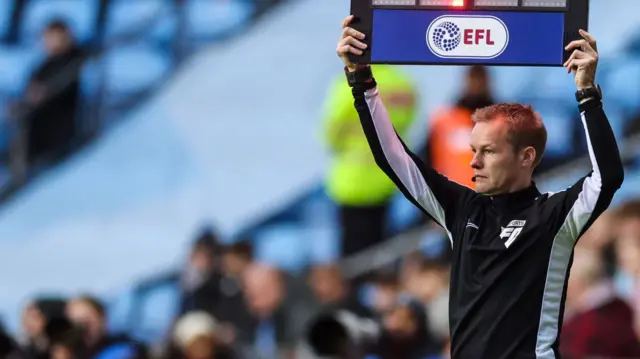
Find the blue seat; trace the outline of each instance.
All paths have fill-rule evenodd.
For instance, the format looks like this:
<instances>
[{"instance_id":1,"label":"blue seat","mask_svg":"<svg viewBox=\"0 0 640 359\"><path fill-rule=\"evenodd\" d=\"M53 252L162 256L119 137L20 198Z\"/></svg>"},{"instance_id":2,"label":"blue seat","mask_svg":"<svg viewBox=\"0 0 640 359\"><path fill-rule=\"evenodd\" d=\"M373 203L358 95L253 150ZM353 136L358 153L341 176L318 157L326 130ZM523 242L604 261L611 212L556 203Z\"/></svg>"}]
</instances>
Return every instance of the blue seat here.
<instances>
[{"instance_id":1,"label":"blue seat","mask_svg":"<svg viewBox=\"0 0 640 359\"><path fill-rule=\"evenodd\" d=\"M632 113L640 111L640 56L631 56L629 57L620 59L615 66L602 81L603 91L606 91L605 98L610 98L620 104L626 112Z\"/></svg>"},{"instance_id":2,"label":"blue seat","mask_svg":"<svg viewBox=\"0 0 640 359\"><path fill-rule=\"evenodd\" d=\"M72 31L78 40L83 41L90 39L94 33L97 21L99 9L99 0L32 0L27 3L21 29L21 39L29 43L36 43L44 26L53 19L62 19L68 23Z\"/></svg>"},{"instance_id":3,"label":"blue seat","mask_svg":"<svg viewBox=\"0 0 640 359\"><path fill-rule=\"evenodd\" d=\"M308 262L309 249L307 245L308 241L303 230L299 227L294 225L274 225L269 227L261 229L256 235L255 240L255 256L258 261L269 264L287 271L295 272L303 268Z\"/></svg>"},{"instance_id":4,"label":"blue seat","mask_svg":"<svg viewBox=\"0 0 640 359\"><path fill-rule=\"evenodd\" d=\"M187 3L186 8L189 38L195 40L213 40L227 36L241 29L252 16L254 9L254 4L246 1L220 0L192 0Z\"/></svg>"},{"instance_id":5,"label":"blue seat","mask_svg":"<svg viewBox=\"0 0 640 359\"><path fill-rule=\"evenodd\" d=\"M106 33L107 41L115 37L133 33L139 33L142 29L149 39L162 43L166 43L170 41L174 35L177 25L177 21L174 9L171 1L163 0L117 0L111 2L107 16Z\"/></svg>"},{"instance_id":6,"label":"blue seat","mask_svg":"<svg viewBox=\"0 0 640 359\"><path fill-rule=\"evenodd\" d=\"M390 205L388 217L389 229L393 232L401 231L416 223L419 218L421 213L419 209L405 198L402 194L398 193L393 197Z\"/></svg>"},{"instance_id":7,"label":"blue seat","mask_svg":"<svg viewBox=\"0 0 640 359\"><path fill-rule=\"evenodd\" d=\"M108 95L126 96L140 92L160 84L171 68L171 62L169 57L156 49L148 46L138 45L134 45L126 47L111 50L104 59L104 64L106 73L107 89Z\"/></svg>"},{"instance_id":8,"label":"blue seat","mask_svg":"<svg viewBox=\"0 0 640 359\"><path fill-rule=\"evenodd\" d=\"M521 92L531 96L531 88L544 89L540 95L557 100L564 101L571 101L575 99L574 94L576 90L574 81L566 72L566 70L559 68L554 68L540 67L542 68L525 69L522 74L528 79L527 84L525 87L520 88ZM519 78L517 82L521 81ZM514 81L512 77L511 81Z\"/></svg>"},{"instance_id":9,"label":"blue seat","mask_svg":"<svg viewBox=\"0 0 640 359\"><path fill-rule=\"evenodd\" d=\"M8 30L11 20L12 12L14 8L14 1L9 0L0 1L0 37L4 37Z\"/></svg>"},{"instance_id":10,"label":"blue seat","mask_svg":"<svg viewBox=\"0 0 640 359\"><path fill-rule=\"evenodd\" d=\"M101 64L100 60L91 60L84 64L81 75L81 86L82 92L85 96L90 98L98 93L98 91L101 79Z\"/></svg>"},{"instance_id":11,"label":"blue seat","mask_svg":"<svg viewBox=\"0 0 640 359\"><path fill-rule=\"evenodd\" d=\"M0 47L0 93L7 95L15 95L21 92L26 85L33 69L42 58L42 54L32 48L14 47Z\"/></svg>"},{"instance_id":12,"label":"blue seat","mask_svg":"<svg viewBox=\"0 0 640 359\"><path fill-rule=\"evenodd\" d=\"M341 253L340 234L339 229L335 226L324 226L322 227L313 227L305 230L305 239L307 242L309 259L312 264L324 264L336 262L340 257Z\"/></svg>"},{"instance_id":13,"label":"blue seat","mask_svg":"<svg viewBox=\"0 0 640 359\"><path fill-rule=\"evenodd\" d=\"M140 312L136 326L133 330L134 336L144 341L152 341L165 336L168 332L178 311L180 298L180 294L176 285L172 284L165 284L153 289L149 292L147 292L139 308Z\"/></svg>"},{"instance_id":14,"label":"blue seat","mask_svg":"<svg viewBox=\"0 0 640 359\"><path fill-rule=\"evenodd\" d=\"M576 108L562 102L553 100L542 100L526 101L525 99L524 103L531 103L533 107L541 116L547 131L547 145L545 153L545 158L563 158L571 154L573 150L572 146L572 142L575 126L582 126L577 118L578 114Z\"/></svg>"},{"instance_id":15,"label":"blue seat","mask_svg":"<svg viewBox=\"0 0 640 359\"><path fill-rule=\"evenodd\" d=\"M126 291L107 302L109 316L108 314L108 321L107 325L110 332L118 333L119 332L126 332L129 328L127 327L129 323L129 317L132 311L133 299L132 291Z\"/></svg>"},{"instance_id":16,"label":"blue seat","mask_svg":"<svg viewBox=\"0 0 640 359\"><path fill-rule=\"evenodd\" d=\"M628 170L628 168L625 172L625 179L621 189L617 191L614 197L613 204L615 206L619 205L631 199L640 197L640 170L636 169Z\"/></svg>"}]
</instances>

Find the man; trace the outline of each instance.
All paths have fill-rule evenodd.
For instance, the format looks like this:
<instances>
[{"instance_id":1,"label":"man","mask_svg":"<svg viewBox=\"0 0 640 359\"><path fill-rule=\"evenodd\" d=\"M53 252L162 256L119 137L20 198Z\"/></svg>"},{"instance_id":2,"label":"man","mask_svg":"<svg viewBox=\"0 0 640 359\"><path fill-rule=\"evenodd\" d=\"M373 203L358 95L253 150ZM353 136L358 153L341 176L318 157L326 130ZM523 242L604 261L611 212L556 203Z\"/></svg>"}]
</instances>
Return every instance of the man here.
<instances>
[{"instance_id":1,"label":"man","mask_svg":"<svg viewBox=\"0 0 640 359\"><path fill-rule=\"evenodd\" d=\"M470 164L474 169L476 191L451 181L423 164L404 144L395 132L379 96L375 80L368 66L358 66L349 60L348 54L362 54L364 34L349 27L351 16L343 22L343 32L336 51L346 66L345 70L365 133L378 164L393 180L408 199L444 227L453 247L450 292L450 326L452 359L482 359L559 358L558 350L567 280L574 245L579 237L608 206L615 192L622 185L624 173L615 138L602 107L600 90L594 82L598 57L595 39L585 31L579 31L582 38L567 45L566 50L573 52L564 66L575 75L580 110L586 133L593 171L562 192L541 194L532 181L532 172L542 156L546 143L546 131L539 116L528 106L517 104L499 104L476 111L473 116L475 123L470 142L474 156Z\"/></svg>"},{"instance_id":2,"label":"man","mask_svg":"<svg viewBox=\"0 0 640 359\"><path fill-rule=\"evenodd\" d=\"M571 274L567 287L567 308L565 315L560 348L565 358L574 359L594 357L605 358L640 358L640 344L634 330L634 317L632 308L615 293L615 289L611 280L607 277L605 264L600 253L588 247L583 247L581 243L575 248Z\"/></svg>"},{"instance_id":3,"label":"man","mask_svg":"<svg viewBox=\"0 0 640 359\"><path fill-rule=\"evenodd\" d=\"M332 161L326 182L326 191L328 195L337 206L341 235L341 256L347 257L384 241L389 205L397 187L376 164L371 153L354 107L350 89L341 75L331 86L325 105L325 113L323 117L323 135L331 153ZM382 95L393 120L394 127L400 134L404 134L414 120L417 107L416 102L415 85L409 75L399 67L384 65L375 65L377 79L384 87L385 91Z\"/></svg>"},{"instance_id":4,"label":"man","mask_svg":"<svg viewBox=\"0 0 640 359\"><path fill-rule=\"evenodd\" d=\"M71 31L65 22L56 19L47 25L43 33L43 40L47 56L43 62L36 68L31 77L26 92L26 102L30 109L26 118L28 129L27 137L28 143L28 160L30 164L60 159L69 151L76 132L76 115L80 98L80 74L86 53L82 48L75 43Z\"/></svg>"},{"instance_id":5,"label":"man","mask_svg":"<svg viewBox=\"0 0 640 359\"><path fill-rule=\"evenodd\" d=\"M107 326L107 313L105 305L98 299L94 297L86 295L82 295L67 302L66 310L67 318L78 328L82 329L84 344L84 351L80 357L85 357L92 358L104 353L116 346L125 346L135 353L131 359L144 359L148 357L146 347L125 334L109 334Z\"/></svg>"}]
</instances>

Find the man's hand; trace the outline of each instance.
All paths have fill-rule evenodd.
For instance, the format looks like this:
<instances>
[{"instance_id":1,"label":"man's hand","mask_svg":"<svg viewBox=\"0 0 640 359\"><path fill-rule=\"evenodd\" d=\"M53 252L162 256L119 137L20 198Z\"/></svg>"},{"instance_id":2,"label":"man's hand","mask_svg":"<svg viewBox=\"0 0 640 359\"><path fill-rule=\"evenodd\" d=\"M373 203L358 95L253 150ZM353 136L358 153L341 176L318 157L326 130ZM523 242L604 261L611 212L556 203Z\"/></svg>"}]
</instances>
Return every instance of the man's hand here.
<instances>
[{"instance_id":1,"label":"man's hand","mask_svg":"<svg viewBox=\"0 0 640 359\"><path fill-rule=\"evenodd\" d=\"M367 45L359 40L363 40L366 36L364 34L348 26L355 16L351 15L344 19L342 26L343 27L342 34L337 46L337 53L349 71L356 71L357 66L349 60L348 55L350 53L357 55L363 55L363 50L367 48Z\"/></svg>"},{"instance_id":2,"label":"man's hand","mask_svg":"<svg viewBox=\"0 0 640 359\"><path fill-rule=\"evenodd\" d=\"M566 51L574 51L566 62L562 65L567 68L568 73L573 71L575 74L575 82L578 90L595 87L595 77L598 60L597 46L595 38L590 34L583 30L578 30L583 39L573 41L565 47Z\"/></svg>"}]
</instances>

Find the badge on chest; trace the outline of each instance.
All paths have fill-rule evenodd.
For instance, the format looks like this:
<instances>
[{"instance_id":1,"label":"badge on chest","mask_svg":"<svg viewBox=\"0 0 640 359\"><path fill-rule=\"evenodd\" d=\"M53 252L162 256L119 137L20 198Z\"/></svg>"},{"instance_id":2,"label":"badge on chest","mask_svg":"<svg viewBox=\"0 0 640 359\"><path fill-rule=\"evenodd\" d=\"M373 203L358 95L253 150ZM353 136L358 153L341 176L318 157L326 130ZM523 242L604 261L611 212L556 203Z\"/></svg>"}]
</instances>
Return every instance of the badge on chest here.
<instances>
[{"instance_id":1,"label":"badge on chest","mask_svg":"<svg viewBox=\"0 0 640 359\"><path fill-rule=\"evenodd\" d=\"M516 239L523 229L526 223L526 220L513 220L505 227L501 227L500 238L505 240L505 248L509 248L510 246Z\"/></svg>"}]
</instances>

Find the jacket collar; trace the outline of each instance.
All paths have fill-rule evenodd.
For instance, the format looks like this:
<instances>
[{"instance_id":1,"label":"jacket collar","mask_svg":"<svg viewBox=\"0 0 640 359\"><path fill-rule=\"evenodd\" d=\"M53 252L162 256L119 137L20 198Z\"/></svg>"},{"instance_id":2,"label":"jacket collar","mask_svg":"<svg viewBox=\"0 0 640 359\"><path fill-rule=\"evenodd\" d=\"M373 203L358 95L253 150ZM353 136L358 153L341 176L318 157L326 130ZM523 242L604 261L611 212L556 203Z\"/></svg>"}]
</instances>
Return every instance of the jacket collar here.
<instances>
[{"instance_id":1,"label":"jacket collar","mask_svg":"<svg viewBox=\"0 0 640 359\"><path fill-rule=\"evenodd\" d=\"M527 205L541 195L535 183L533 181L530 186L524 189L514 192L507 193L491 196L492 204L500 210L511 210L522 207Z\"/></svg>"}]
</instances>

